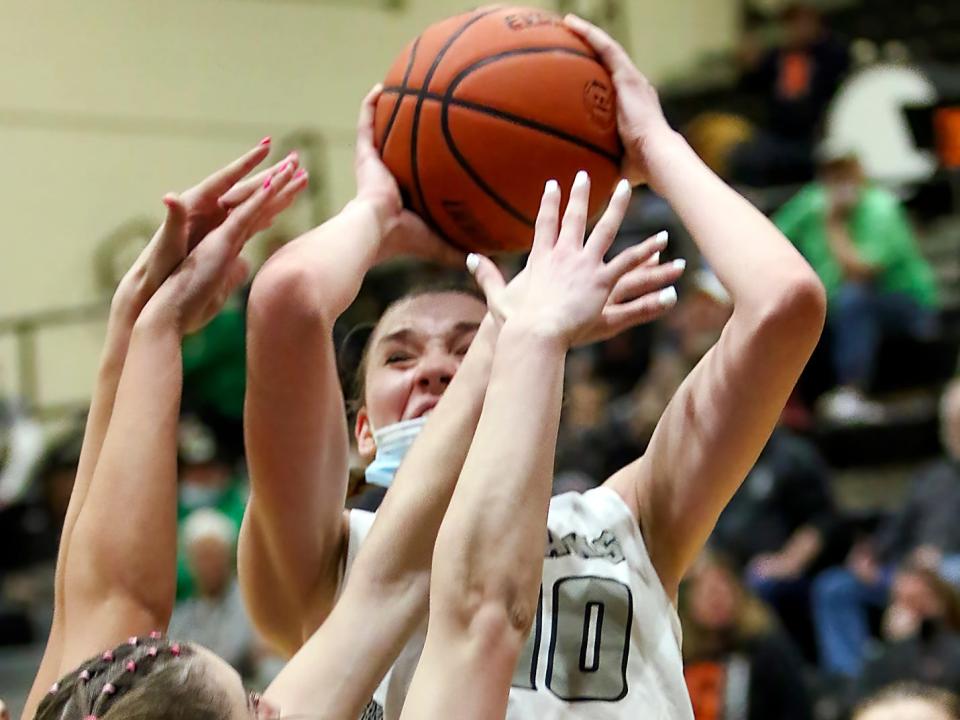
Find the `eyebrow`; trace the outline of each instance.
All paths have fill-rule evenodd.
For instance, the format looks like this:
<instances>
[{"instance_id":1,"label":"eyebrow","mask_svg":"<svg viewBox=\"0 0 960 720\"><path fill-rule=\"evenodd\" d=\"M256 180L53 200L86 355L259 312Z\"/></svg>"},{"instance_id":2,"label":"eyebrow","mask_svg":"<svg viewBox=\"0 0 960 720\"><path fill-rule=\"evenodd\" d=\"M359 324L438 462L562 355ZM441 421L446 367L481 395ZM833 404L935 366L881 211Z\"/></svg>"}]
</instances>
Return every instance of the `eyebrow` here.
<instances>
[{"instance_id":1,"label":"eyebrow","mask_svg":"<svg viewBox=\"0 0 960 720\"><path fill-rule=\"evenodd\" d=\"M416 333L412 328L402 328L382 337L377 340L377 345L392 342L408 342ZM463 321L455 324L451 330L446 334L449 336L458 336L477 331L480 325L478 322Z\"/></svg>"}]
</instances>

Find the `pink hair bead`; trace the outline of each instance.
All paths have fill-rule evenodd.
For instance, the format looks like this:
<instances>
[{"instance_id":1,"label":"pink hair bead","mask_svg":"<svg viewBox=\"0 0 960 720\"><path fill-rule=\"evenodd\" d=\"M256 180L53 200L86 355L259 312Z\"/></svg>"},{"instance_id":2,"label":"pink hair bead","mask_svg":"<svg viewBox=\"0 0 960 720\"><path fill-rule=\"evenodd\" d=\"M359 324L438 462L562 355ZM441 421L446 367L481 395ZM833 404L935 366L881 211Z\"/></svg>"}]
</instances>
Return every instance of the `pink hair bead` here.
<instances>
[{"instance_id":1,"label":"pink hair bead","mask_svg":"<svg viewBox=\"0 0 960 720\"><path fill-rule=\"evenodd\" d=\"M85 716L84 720L98 720L98 718L94 715L90 714L92 715L89 715Z\"/></svg>"},{"instance_id":2,"label":"pink hair bead","mask_svg":"<svg viewBox=\"0 0 960 720\"><path fill-rule=\"evenodd\" d=\"M147 650L147 655L152 658L154 658L157 656L158 652L157 648L155 646L151 647Z\"/></svg>"},{"instance_id":3,"label":"pink hair bead","mask_svg":"<svg viewBox=\"0 0 960 720\"><path fill-rule=\"evenodd\" d=\"M139 638L135 636L131 636L128 640L128 644L132 646L137 646L139 643Z\"/></svg>"},{"instance_id":4,"label":"pink hair bead","mask_svg":"<svg viewBox=\"0 0 960 720\"><path fill-rule=\"evenodd\" d=\"M83 670L79 675L80 680L84 682L86 682L90 680L91 676L89 671L87 670Z\"/></svg>"},{"instance_id":5,"label":"pink hair bead","mask_svg":"<svg viewBox=\"0 0 960 720\"><path fill-rule=\"evenodd\" d=\"M136 672L137 666L135 662L131 660L126 663L126 671L132 673Z\"/></svg>"},{"instance_id":6,"label":"pink hair bead","mask_svg":"<svg viewBox=\"0 0 960 720\"><path fill-rule=\"evenodd\" d=\"M102 690L102 694L107 695L113 695L116 691L116 687L112 683L108 683L104 685Z\"/></svg>"},{"instance_id":7,"label":"pink hair bead","mask_svg":"<svg viewBox=\"0 0 960 720\"><path fill-rule=\"evenodd\" d=\"M108 650L104 652L102 656L102 660L109 662L113 660L114 658L113 652L110 650Z\"/></svg>"},{"instance_id":8,"label":"pink hair bead","mask_svg":"<svg viewBox=\"0 0 960 720\"><path fill-rule=\"evenodd\" d=\"M171 654L175 656L179 656L181 652L181 647L179 643L175 643L170 646L170 650Z\"/></svg>"},{"instance_id":9,"label":"pink hair bead","mask_svg":"<svg viewBox=\"0 0 960 720\"><path fill-rule=\"evenodd\" d=\"M50 688L49 693L52 694L56 694L59 690L60 686L59 682L55 682Z\"/></svg>"},{"instance_id":10,"label":"pink hair bead","mask_svg":"<svg viewBox=\"0 0 960 720\"><path fill-rule=\"evenodd\" d=\"M149 635L150 639L157 640L162 638L162 632L158 630L153 630Z\"/></svg>"}]
</instances>

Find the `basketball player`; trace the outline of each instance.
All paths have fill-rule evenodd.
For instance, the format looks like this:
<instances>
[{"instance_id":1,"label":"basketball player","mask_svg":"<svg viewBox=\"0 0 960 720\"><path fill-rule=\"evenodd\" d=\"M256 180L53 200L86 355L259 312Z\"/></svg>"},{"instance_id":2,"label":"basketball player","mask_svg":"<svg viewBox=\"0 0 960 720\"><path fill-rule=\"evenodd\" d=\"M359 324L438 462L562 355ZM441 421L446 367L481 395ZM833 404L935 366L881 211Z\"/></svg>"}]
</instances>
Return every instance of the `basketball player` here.
<instances>
[{"instance_id":1,"label":"basketball player","mask_svg":"<svg viewBox=\"0 0 960 720\"><path fill-rule=\"evenodd\" d=\"M635 182L646 181L672 205L734 301L735 311L718 343L686 379L660 421L647 453L591 493L563 495L551 501L540 607L515 672L507 716L511 718L621 717L634 712L647 717L691 717L681 666L679 624L674 605L680 579L705 542L719 514L759 454L823 327L824 291L812 271L767 219L713 175L665 121L655 91L616 43L597 28L571 16L567 25L590 43L611 72L618 95L618 121L626 153L625 174ZM330 337L333 322L355 297L363 274L375 262L397 250L389 241L369 242L367 236L321 245L303 238L261 278L251 301L250 354L247 415L248 447L254 490L241 545L245 592L254 618L276 643L292 652L333 607L345 556L347 572L372 520L361 513L342 514L349 451ZM360 452L376 456L374 466L394 467L404 443L391 443L392 456L381 458L377 440L433 408L449 382L470 336L465 328L480 321L484 310L466 296L420 296L389 310L371 339L365 369L365 400L354 430ZM388 717L398 717L423 639L412 640L376 694ZM397 223L399 200L385 182L368 188L366 200L371 225ZM433 466L456 477L467 450L459 439L436 455ZM473 434L483 399L480 393L450 435ZM359 174L376 163L360 152Z\"/></svg>"}]
</instances>

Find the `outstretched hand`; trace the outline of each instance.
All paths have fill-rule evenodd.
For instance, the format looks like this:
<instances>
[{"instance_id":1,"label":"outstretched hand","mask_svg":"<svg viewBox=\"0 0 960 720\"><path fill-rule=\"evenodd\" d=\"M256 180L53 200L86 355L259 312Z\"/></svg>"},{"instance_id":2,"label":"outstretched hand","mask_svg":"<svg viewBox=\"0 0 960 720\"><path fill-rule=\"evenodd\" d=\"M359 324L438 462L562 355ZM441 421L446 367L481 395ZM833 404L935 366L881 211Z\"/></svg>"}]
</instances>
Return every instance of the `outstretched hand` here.
<instances>
[{"instance_id":1,"label":"outstretched hand","mask_svg":"<svg viewBox=\"0 0 960 720\"><path fill-rule=\"evenodd\" d=\"M622 183L588 242L596 253L601 250L600 263L593 268L598 277L603 267L604 280L613 282L601 310L590 322L584 323L572 337L572 345L585 345L609 339L629 328L661 317L675 305L677 296L673 285L684 272L683 260L663 265L659 264L659 254L666 246L667 234L662 232L622 252L607 263L602 263L602 257L613 241L629 200L629 188ZM520 311L524 301L528 301L530 264L507 284L496 265L487 257L472 254L468 259L468 266L486 296L491 313L500 323ZM548 184L538 220L538 233L556 233L556 217L559 207L559 194L556 186ZM574 187L563 224L575 238L578 231L581 245L584 231L575 208L572 212L571 204L584 202L589 195L589 181L579 188Z\"/></svg>"},{"instance_id":2,"label":"outstretched hand","mask_svg":"<svg viewBox=\"0 0 960 720\"><path fill-rule=\"evenodd\" d=\"M181 334L196 332L219 312L226 300L246 279L249 269L245 260L238 255L245 244L272 214L278 199L283 197L293 180L295 173L294 165L287 161L275 175L269 175L259 188L232 210L222 223L204 236L197 239L196 244L170 275L163 282L148 303L145 311L164 313L170 319Z\"/></svg>"},{"instance_id":3,"label":"outstretched hand","mask_svg":"<svg viewBox=\"0 0 960 720\"><path fill-rule=\"evenodd\" d=\"M293 154L277 165L251 178L244 180L245 176L267 157L270 149L269 137L262 142L191 188L179 194L169 193L162 199L168 210L164 222L121 281L113 302L130 310L134 318L166 279L209 232L223 223L236 207L252 195L270 175L278 173L285 166L297 167L297 157ZM265 211L259 214L255 232L269 227L278 214L290 205L307 183L306 173L298 172L293 182L287 184L282 193L274 195Z\"/></svg>"}]
</instances>

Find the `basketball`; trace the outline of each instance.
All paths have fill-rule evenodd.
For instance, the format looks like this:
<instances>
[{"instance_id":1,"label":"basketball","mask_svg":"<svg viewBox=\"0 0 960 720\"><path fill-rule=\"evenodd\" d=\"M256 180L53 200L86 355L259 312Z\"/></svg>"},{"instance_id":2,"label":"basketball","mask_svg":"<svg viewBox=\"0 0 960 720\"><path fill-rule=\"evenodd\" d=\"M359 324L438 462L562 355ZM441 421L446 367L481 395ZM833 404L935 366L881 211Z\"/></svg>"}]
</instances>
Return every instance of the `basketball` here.
<instances>
[{"instance_id":1,"label":"basketball","mask_svg":"<svg viewBox=\"0 0 960 720\"><path fill-rule=\"evenodd\" d=\"M534 224L546 180L557 179L564 191L563 203L577 170L587 170L592 180L590 216L602 209L620 175L622 151L616 125L616 102L610 75L590 47L563 25L560 16L537 9L498 6L483 8L433 24L407 46L390 69L376 110L375 137L380 154L400 185L406 204L451 243L465 250L492 253L526 250L532 244Z\"/></svg>"}]
</instances>

